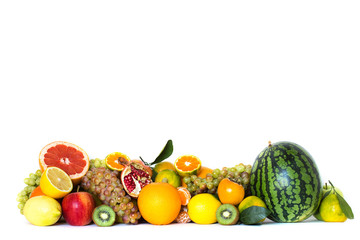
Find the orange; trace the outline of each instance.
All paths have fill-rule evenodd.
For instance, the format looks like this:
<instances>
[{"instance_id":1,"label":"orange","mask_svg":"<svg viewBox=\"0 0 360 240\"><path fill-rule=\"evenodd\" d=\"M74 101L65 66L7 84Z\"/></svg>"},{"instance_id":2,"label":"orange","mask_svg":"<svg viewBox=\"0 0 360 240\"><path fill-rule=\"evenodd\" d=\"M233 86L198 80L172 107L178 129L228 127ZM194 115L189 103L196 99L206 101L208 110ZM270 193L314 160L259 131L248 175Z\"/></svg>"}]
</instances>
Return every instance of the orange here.
<instances>
[{"instance_id":1,"label":"orange","mask_svg":"<svg viewBox=\"0 0 360 240\"><path fill-rule=\"evenodd\" d=\"M201 166L201 162L200 159L195 156L191 155L184 155L176 159L174 165L176 170L180 176L185 177L183 176L188 176L193 174L197 174Z\"/></svg>"},{"instance_id":2,"label":"orange","mask_svg":"<svg viewBox=\"0 0 360 240\"><path fill-rule=\"evenodd\" d=\"M45 171L49 167L57 167L65 171L70 177L74 185L80 183L81 179L86 173L88 170L90 165L89 158L86 152L82 149L74 144L62 141L56 141L46 145L40 152L39 157L39 163L41 171Z\"/></svg>"},{"instance_id":3,"label":"orange","mask_svg":"<svg viewBox=\"0 0 360 240\"><path fill-rule=\"evenodd\" d=\"M202 178L206 178L206 176L208 173L212 173L213 171L213 170L207 167L203 166L201 166L201 167L197 175L197 176Z\"/></svg>"},{"instance_id":4,"label":"orange","mask_svg":"<svg viewBox=\"0 0 360 240\"><path fill-rule=\"evenodd\" d=\"M143 218L148 222L155 225L164 225L169 224L175 220L179 213L181 208L181 199L177 189L170 185L171 184L160 182L162 183L151 183L147 185L141 190L137 201L139 210Z\"/></svg>"},{"instance_id":5,"label":"orange","mask_svg":"<svg viewBox=\"0 0 360 240\"><path fill-rule=\"evenodd\" d=\"M178 187L177 189L179 193L181 200L181 204L182 206L186 206L189 202L191 198L191 194L187 189L186 187Z\"/></svg>"},{"instance_id":6,"label":"orange","mask_svg":"<svg viewBox=\"0 0 360 240\"><path fill-rule=\"evenodd\" d=\"M217 191L220 200L223 204L227 203L229 204L236 205L240 203L243 199L245 194L245 191L243 186L234 182L233 182L227 178L225 178L220 181Z\"/></svg>"},{"instance_id":7,"label":"orange","mask_svg":"<svg viewBox=\"0 0 360 240\"><path fill-rule=\"evenodd\" d=\"M41 196L46 195L41 191L41 187L39 186L35 188L31 193L29 198L30 198L37 196Z\"/></svg>"},{"instance_id":8,"label":"orange","mask_svg":"<svg viewBox=\"0 0 360 240\"><path fill-rule=\"evenodd\" d=\"M127 165L129 164L130 160L128 156L122 153L118 152L114 152L106 156L105 161L106 166L112 170L122 171L126 166Z\"/></svg>"},{"instance_id":9,"label":"orange","mask_svg":"<svg viewBox=\"0 0 360 240\"><path fill-rule=\"evenodd\" d=\"M73 185L71 180L67 173L61 169L56 167L48 167L44 172L41 177L40 182L41 191L47 196L57 199L65 197L68 194L72 191L73 187Z\"/></svg>"}]
</instances>

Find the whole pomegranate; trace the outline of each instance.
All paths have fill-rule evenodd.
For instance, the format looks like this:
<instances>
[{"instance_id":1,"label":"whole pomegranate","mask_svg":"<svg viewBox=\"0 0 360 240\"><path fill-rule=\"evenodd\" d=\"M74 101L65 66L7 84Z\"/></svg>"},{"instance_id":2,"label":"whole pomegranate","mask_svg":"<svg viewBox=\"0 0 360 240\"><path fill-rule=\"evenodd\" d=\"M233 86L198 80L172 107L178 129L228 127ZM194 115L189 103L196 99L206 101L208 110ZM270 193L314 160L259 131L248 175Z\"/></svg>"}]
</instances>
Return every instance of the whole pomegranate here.
<instances>
[{"instance_id":1,"label":"whole pomegranate","mask_svg":"<svg viewBox=\"0 0 360 240\"><path fill-rule=\"evenodd\" d=\"M125 168L122 172L121 175L121 181L124 188L127 193L132 197L137 198L142 188L146 186L148 184L152 182L151 177L143 165L134 161L131 161Z\"/></svg>"}]
</instances>

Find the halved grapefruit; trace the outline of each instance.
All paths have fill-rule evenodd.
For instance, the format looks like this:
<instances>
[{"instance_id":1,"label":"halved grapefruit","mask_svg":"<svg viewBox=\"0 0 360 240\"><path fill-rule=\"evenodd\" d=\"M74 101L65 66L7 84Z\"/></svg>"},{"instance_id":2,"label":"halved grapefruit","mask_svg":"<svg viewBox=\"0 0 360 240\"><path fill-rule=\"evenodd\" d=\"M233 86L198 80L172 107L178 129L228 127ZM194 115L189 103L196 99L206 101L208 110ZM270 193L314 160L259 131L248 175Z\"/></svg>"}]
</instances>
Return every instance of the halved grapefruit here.
<instances>
[{"instance_id":1,"label":"halved grapefruit","mask_svg":"<svg viewBox=\"0 0 360 240\"><path fill-rule=\"evenodd\" d=\"M89 158L86 152L75 144L70 143L62 141L55 141L45 146L41 151L39 157L39 163L41 171L45 171L49 167L57 167L65 171L70 177L74 185L76 185L80 182L82 177L85 175L89 168Z\"/></svg>"}]
</instances>

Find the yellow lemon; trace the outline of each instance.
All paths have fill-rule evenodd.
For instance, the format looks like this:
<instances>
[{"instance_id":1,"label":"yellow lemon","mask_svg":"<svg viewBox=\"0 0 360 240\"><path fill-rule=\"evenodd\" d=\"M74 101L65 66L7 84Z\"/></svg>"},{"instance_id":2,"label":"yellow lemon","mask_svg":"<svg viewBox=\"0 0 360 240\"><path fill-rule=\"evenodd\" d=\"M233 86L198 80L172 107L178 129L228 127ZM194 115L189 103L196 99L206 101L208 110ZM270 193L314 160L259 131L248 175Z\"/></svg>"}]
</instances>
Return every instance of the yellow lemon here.
<instances>
[{"instance_id":1,"label":"yellow lemon","mask_svg":"<svg viewBox=\"0 0 360 240\"><path fill-rule=\"evenodd\" d=\"M40 180L40 187L43 193L48 196L54 198L59 199L57 198L62 198L72 191L73 185L71 179L67 173L61 169L56 167L48 167L43 173Z\"/></svg>"},{"instance_id":2,"label":"yellow lemon","mask_svg":"<svg viewBox=\"0 0 360 240\"><path fill-rule=\"evenodd\" d=\"M188 204L188 213L192 221L198 224L210 224L215 223L217 222L216 213L216 212L218 208L221 204L221 202L212 195L208 193L204 193L196 195L195 196L191 198Z\"/></svg>"},{"instance_id":3,"label":"yellow lemon","mask_svg":"<svg viewBox=\"0 0 360 240\"><path fill-rule=\"evenodd\" d=\"M248 196L239 204L238 208L240 213L246 209L253 206L257 206L267 208L264 202L259 197L255 196ZM265 218L261 220L258 222L263 222L265 219Z\"/></svg>"},{"instance_id":4,"label":"yellow lemon","mask_svg":"<svg viewBox=\"0 0 360 240\"><path fill-rule=\"evenodd\" d=\"M29 199L26 203L23 210L24 214L26 218L31 224L39 226L46 226L55 224L61 216L61 206L58 201L50 197L46 196L37 196Z\"/></svg>"},{"instance_id":5,"label":"yellow lemon","mask_svg":"<svg viewBox=\"0 0 360 240\"><path fill-rule=\"evenodd\" d=\"M336 194L330 193L329 195L322 200L319 210L320 216L323 221L328 222L343 222L347 220L347 218L343 212L341 208L337 197Z\"/></svg>"}]
</instances>

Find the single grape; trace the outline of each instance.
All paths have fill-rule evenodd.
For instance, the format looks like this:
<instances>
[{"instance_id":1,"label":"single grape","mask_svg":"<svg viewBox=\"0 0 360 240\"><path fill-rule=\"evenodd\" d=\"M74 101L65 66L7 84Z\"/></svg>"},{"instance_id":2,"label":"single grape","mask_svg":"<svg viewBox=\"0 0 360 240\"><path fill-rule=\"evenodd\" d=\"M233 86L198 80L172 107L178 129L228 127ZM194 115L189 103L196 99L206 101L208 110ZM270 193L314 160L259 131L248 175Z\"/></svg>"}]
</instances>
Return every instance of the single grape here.
<instances>
[{"instance_id":1,"label":"single grape","mask_svg":"<svg viewBox=\"0 0 360 240\"><path fill-rule=\"evenodd\" d=\"M187 184L191 182L191 178L188 176L187 176L183 178L184 183Z\"/></svg>"}]
</instances>

